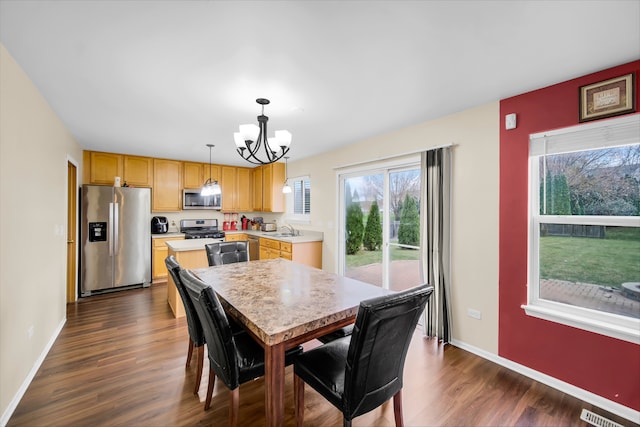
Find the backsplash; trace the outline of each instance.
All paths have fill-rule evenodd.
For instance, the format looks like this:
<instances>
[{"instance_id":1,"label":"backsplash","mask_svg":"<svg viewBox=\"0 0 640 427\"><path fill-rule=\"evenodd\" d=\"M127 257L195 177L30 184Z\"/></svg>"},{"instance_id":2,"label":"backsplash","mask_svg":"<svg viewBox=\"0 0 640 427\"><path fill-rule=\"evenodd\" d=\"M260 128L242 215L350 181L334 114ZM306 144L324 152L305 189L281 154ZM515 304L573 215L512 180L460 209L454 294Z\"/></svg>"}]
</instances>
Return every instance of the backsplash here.
<instances>
[{"instance_id":1,"label":"backsplash","mask_svg":"<svg viewBox=\"0 0 640 427\"><path fill-rule=\"evenodd\" d=\"M224 213L222 212L209 210L190 210L192 211L170 212L152 212L150 217L157 216L163 216L167 217L169 224L168 232L179 232L180 220L185 219L217 219L221 230L224 219ZM280 226L282 223L282 218L284 214L280 213L248 212L238 212L238 219L244 215L250 219L254 217L262 217L265 222L275 222Z\"/></svg>"}]
</instances>

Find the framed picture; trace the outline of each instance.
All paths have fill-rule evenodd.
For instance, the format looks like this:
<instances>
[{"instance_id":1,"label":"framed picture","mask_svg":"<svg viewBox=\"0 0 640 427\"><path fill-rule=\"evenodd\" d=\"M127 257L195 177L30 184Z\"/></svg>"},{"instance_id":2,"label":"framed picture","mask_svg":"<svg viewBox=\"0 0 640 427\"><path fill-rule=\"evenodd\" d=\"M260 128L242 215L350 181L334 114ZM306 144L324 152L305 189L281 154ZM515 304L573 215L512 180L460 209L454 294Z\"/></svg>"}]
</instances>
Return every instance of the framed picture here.
<instances>
[{"instance_id":1,"label":"framed picture","mask_svg":"<svg viewBox=\"0 0 640 427\"><path fill-rule=\"evenodd\" d=\"M580 106L579 121L583 122L627 113L635 111L634 94L635 76L633 72L629 74L604 81L580 87Z\"/></svg>"}]
</instances>

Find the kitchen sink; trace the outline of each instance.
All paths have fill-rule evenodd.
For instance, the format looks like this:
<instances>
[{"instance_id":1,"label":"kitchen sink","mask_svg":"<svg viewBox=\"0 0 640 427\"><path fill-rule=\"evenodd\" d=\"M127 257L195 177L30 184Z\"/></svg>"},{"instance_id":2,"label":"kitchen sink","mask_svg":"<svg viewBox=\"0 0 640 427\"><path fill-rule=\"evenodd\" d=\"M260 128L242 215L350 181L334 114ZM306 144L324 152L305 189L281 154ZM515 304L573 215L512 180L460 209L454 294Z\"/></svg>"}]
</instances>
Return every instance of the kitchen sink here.
<instances>
[{"instance_id":1,"label":"kitchen sink","mask_svg":"<svg viewBox=\"0 0 640 427\"><path fill-rule=\"evenodd\" d=\"M296 233L296 234L289 232L283 232L285 233L280 233L270 234L271 236L278 237L296 237L301 235L300 233Z\"/></svg>"}]
</instances>

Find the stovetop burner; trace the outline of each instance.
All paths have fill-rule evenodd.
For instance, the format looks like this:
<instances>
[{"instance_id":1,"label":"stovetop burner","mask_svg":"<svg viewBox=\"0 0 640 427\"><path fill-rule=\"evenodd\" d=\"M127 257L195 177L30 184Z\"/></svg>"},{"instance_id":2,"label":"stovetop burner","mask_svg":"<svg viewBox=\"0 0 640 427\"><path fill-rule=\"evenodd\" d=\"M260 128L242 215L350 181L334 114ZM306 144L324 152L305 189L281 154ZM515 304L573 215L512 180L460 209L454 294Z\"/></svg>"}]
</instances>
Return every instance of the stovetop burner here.
<instances>
[{"instance_id":1,"label":"stovetop burner","mask_svg":"<svg viewBox=\"0 0 640 427\"><path fill-rule=\"evenodd\" d=\"M225 233L221 231L213 230L205 231L207 230L196 231L195 229L190 231L185 231L185 239L209 238L221 239L225 237Z\"/></svg>"},{"instance_id":2,"label":"stovetop burner","mask_svg":"<svg viewBox=\"0 0 640 427\"><path fill-rule=\"evenodd\" d=\"M217 219L196 219L194 220L180 220L180 231L185 233L185 239L208 238L223 239L226 234L218 229L218 223Z\"/></svg>"}]
</instances>

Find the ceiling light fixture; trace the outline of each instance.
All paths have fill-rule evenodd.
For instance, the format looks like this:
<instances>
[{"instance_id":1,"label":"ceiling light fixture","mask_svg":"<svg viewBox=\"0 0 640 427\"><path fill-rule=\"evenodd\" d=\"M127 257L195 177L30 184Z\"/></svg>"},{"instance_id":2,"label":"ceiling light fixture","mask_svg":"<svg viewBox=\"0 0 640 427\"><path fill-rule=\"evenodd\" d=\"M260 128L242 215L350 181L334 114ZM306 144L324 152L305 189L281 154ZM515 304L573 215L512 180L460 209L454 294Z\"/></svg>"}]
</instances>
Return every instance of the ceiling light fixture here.
<instances>
[{"instance_id":1,"label":"ceiling light fixture","mask_svg":"<svg viewBox=\"0 0 640 427\"><path fill-rule=\"evenodd\" d=\"M221 194L221 188L217 180L213 182L211 175L211 152L214 145L212 144L206 144L209 148L210 153L209 164L209 178L205 182L201 190L201 196L209 196Z\"/></svg>"},{"instance_id":2,"label":"ceiling light fixture","mask_svg":"<svg viewBox=\"0 0 640 427\"><path fill-rule=\"evenodd\" d=\"M285 130L281 130L275 131L275 136L267 139L267 123L269 118L264 115L264 106L270 103L269 99L259 98L255 101L262 106L262 113L257 118L259 125L251 124L239 125L239 132L234 133L234 138L238 153L245 160L256 165L265 164L269 164L278 161L288 152L292 137L291 133ZM265 159L258 158L259 150L264 145Z\"/></svg>"},{"instance_id":3,"label":"ceiling light fixture","mask_svg":"<svg viewBox=\"0 0 640 427\"><path fill-rule=\"evenodd\" d=\"M287 194L292 192L292 190L288 183L288 182L287 161L289 157L288 156L283 158L285 158L285 180L284 185L282 189L282 193Z\"/></svg>"}]
</instances>

